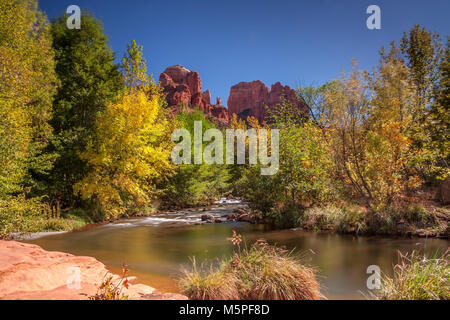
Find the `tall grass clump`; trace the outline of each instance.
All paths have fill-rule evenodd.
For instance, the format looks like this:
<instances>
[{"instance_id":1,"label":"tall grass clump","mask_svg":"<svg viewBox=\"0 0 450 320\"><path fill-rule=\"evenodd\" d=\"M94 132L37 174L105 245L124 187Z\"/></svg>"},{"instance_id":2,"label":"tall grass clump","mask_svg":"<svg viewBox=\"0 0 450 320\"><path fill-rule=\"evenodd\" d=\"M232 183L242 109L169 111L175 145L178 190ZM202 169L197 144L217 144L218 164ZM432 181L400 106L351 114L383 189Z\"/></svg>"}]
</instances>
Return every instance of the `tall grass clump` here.
<instances>
[{"instance_id":1,"label":"tall grass clump","mask_svg":"<svg viewBox=\"0 0 450 320\"><path fill-rule=\"evenodd\" d=\"M284 249L267 244L264 240L260 240L248 248L240 248L241 237L234 232L233 238L229 238L237 248L233 256L222 261L218 268L198 268L194 260L193 271L185 271L179 283L181 289L190 299L199 300L227 300L231 299L254 300L315 300L321 297L318 283L315 276L315 269L301 264L292 253Z\"/></svg>"},{"instance_id":2,"label":"tall grass clump","mask_svg":"<svg viewBox=\"0 0 450 320\"><path fill-rule=\"evenodd\" d=\"M381 289L378 295L378 299L391 300L450 300L450 280L449 249L441 256L434 256L430 258L420 255L416 250L409 254L403 254L399 253L399 260L398 264L394 266L394 274L392 277L384 275L381 282Z\"/></svg>"},{"instance_id":3,"label":"tall grass clump","mask_svg":"<svg viewBox=\"0 0 450 320\"><path fill-rule=\"evenodd\" d=\"M183 276L179 281L179 285L185 295L194 300L228 300L237 299L238 295L238 289L236 286L237 281L236 280L233 273L229 273L226 267L214 270L211 264L208 268L204 268L204 265L198 266L195 257L192 261L193 266L192 271L185 270Z\"/></svg>"},{"instance_id":4,"label":"tall grass clump","mask_svg":"<svg viewBox=\"0 0 450 320\"><path fill-rule=\"evenodd\" d=\"M297 225L310 230L334 230L340 233L352 233L361 234L367 231L367 227L365 220L365 213L362 207L354 205L343 205L340 207L329 205L328 206L318 207L314 207L306 209L302 217L298 220Z\"/></svg>"}]
</instances>

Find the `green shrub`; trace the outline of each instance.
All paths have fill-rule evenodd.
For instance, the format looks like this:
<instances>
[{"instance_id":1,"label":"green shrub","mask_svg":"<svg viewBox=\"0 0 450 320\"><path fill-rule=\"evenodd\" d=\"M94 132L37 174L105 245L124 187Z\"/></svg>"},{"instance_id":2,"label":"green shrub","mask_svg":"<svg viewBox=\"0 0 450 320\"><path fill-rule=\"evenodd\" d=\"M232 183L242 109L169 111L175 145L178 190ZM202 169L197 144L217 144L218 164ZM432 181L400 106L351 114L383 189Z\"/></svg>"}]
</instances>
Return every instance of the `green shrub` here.
<instances>
[{"instance_id":1,"label":"green shrub","mask_svg":"<svg viewBox=\"0 0 450 320\"><path fill-rule=\"evenodd\" d=\"M367 231L374 234L387 234L406 233L413 232L420 229L426 229L433 230L436 232L442 229L445 229L444 223L438 219L434 213L428 210L422 205L418 203L411 203L409 204L399 204L388 207L383 210L375 211L369 211L365 219L368 230Z\"/></svg>"},{"instance_id":2,"label":"green shrub","mask_svg":"<svg viewBox=\"0 0 450 320\"><path fill-rule=\"evenodd\" d=\"M271 223L278 228L290 228L299 226L299 221L301 221L304 216L305 209L294 205L290 205L282 208L273 208L269 215L271 219Z\"/></svg>"},{"instance_id":3,"label":"green shrub","mask_svg":"<svg viewBox=\"0 0 450 320\"><path fill-rule=\"evenodd\" d=\"M410 222L422 224L426 224L435 222L435 218L434 215L429 212L423 205L419 204L410 204L406 207L405 211L404 216L406 220Z\"/></svg>"},{"instance_id":4,"label":"green shrub","mask_svg":"<svg viewBox=\"0 0 450 320\"><path fill-rule=\"evenodd\" d=\"M47 218L45 214L45 207L38 198L27 199L23 196L19 196L6 199L0 200L0 238L5 238L14 233L26 233L48 231L58 231L71 230L82 226L86 223L80 218Z\"/></svg>"},{"instance_id":5,"label":"green shrub","mask_svg":"<svg viewBox=\"0 0 450 320\"><path fill-rule=\"evenodd\" d=\"M44 209L43 205L40 203L39 199L27 199L22 195L15 197L10 197L0 200L0 237L5 237L9 234L15 232L33 232L38 226L43 217L42 213Z\"/></svg>"},{"instance_id":6,"label":"green shrub","mask_svg":"<svg viewBox=\"0 0 450 320\"><path fill-rule=\"evenodd\" d=\"M182 164L177 166L173 175L169 177L157 187L161 190L160 197L164 207L177 207L177 208L209 204L218 198L230 192L230 186L229 181L231 177L229 165L223 164L209 164L204 163L200 164ZM183 111L174 118L182 127L190 132L192 138L194 135L194 123L199 120L202 124L202 133L209 129L216 128L215 124L206 118L202 111L197 109L191 112ZM191 138L191 150L193 150L194 140ZM203 142L203 149L209 143ZM194 152L190 153L194 158Z\"/></svg>"},{"instance_id":7,"label":"green shrub","mask_svg":"<svg viewBox=\"0 0 450 320\"><path fill-rule=\"evenodd\" d=\"M366 231L365 216L365 212L361 207L354 205L341 205L341 207L330 205L328 206L311 208L307 209L302 217L298 221L298 225L307 229L320 230L334 230L341 233L362 233Z\"/></svg>"},{"instance_id":8,"label":"green shrub","mask_svg":"<svg viewBox=\"0 0 450 320\"><path fill-rule=\"evenodd\" d=\"M268 110L272 122L271 126L279 131L279 170L275 175L262 176L260 170L261 164L249 166L242 170L241 178L236 184L237 192L248 200L252 209L256 209L266 214L266 218L280 227L293 227L305 209L317 205L334 197L334 190L330 176L330 167L331 163L324 144L326 135L314 121L305 119L295 112L296 108L284 99L274 110Z\"/></svg>"},{"instance_id":9,"label":"green shrub","mask_svg":"<svg viewBox=\"0 0 450 320\"><path fill-rule=\"evenodd\" d=\"M57 218L45 219L46 218L39 220L37 224L36 225L35 231L30 231L32 232L47 231L67 231L71 230L75 228L79 228L85 225L84 221L80 219L59 219Z\"/></svg>"}]
</instances>

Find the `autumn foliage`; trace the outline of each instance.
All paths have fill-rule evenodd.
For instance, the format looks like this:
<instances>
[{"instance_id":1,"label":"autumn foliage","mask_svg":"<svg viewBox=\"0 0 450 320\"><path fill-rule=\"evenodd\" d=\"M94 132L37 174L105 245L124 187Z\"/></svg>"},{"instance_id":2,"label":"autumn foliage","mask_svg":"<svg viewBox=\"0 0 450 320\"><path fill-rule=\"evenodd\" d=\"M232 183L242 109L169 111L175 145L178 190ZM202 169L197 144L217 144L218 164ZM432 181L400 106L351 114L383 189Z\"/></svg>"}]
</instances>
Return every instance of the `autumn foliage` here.
<instances>
[{"instance_id":1,"label":"autumn foliage","mask_svg":"<svg viewBox=\"0 0 450 320\"><path fill-rule=\"evenodd\" d=\"M50 23L38 8L37 1L3 0L0 4L0 237L16 232L55 229L69 229L76 225L138 213L150 213L155 199L168 208L209 204L218 197L231 192L246 198L259 218L286 227L318 218L305 216L308 209L320 207L339 207L344 204L365 209L356 211L358 223L373 221L395 224L409 218L391 212L410 212L404 208L418 208L426 188L435 188L449 176L448 126L449 120L449 43L444 47L438 34L417 25L403 35L398 44L393 42L388 49L381 49L379 64L372 70L358 70L356 62L352 71L319 87L300 87L297 95L310 112L302 112L285 100L267 110L267 123L259 123L253 116L243 120L232 114L228 128L266 130L278 129L280 133L279 170L273 176L261 176L259 165L175 165L169 160L172 148L171 133L181 126L191 131L193 121L202 121L203 128L227 129L208 120L202 112L191 106L175 117L169 117L161 88L148 73L142 47L131 41L121 62L117 64L100 21L84 11L80 30L67 29L65 14ZM340 225L346 225L341 218L327 217ZM430 222L435 218L419 219Z\"/></svg>"},{"instance_id":2,"label":"autumn foliage","mask_svg":"<svg viewBox=\"0 0 450 320\"><path fill-rule=\"evenodd\" d=\"M120 95L115 102L110 103L104 112L98 115L95 134L85 150L81 155L91 169L88 175L74 186L74 190L81 193L84 198L94 199L109 216L118 216L128 209L136 210L144 208L150 201L155 192L154 185L156 179L169 172L172 166L169 156L171 148L169 118L163 107L163 98L158 87L151 78L146 75L145 62L141 55L141 48L133 42L128 48L128 55L124 59L124 75L126 86L125 92Z\"/></svg>"}]
</instances>

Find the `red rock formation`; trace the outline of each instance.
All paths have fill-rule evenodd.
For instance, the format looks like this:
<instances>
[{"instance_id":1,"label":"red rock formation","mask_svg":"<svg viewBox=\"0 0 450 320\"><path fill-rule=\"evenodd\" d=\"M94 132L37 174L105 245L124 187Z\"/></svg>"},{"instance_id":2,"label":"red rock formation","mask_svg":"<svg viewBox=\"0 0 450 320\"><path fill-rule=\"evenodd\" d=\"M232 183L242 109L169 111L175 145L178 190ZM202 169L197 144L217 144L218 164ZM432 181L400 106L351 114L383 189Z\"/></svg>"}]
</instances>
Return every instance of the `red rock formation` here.
<instances>
[{"instance_id":1,"label":"red rock formation","mask_svg":"<svg viewBox=\"0 0 450 320\"><path fill-rule=\"evenodd\" d=\"M217 121L223 124L225 124L229 122L229 113L227 108L222 105L221 104L221 98L217 97L215 105L211 106L209 113L212 115L213 119L217 119Z\"/></svg>"},{"instance_id":2,"label":"red rock formation","mask_svg":"<svg viewBox=\"0 0 450 320\"><path fill-rule=\"evenodd\" d=\"M206 91L202 93L202 106L204 107L203 110L205 112L210 113L211 99L211 97L209 89L206 90Z\"/></svg>"},{"instance_id":3,"label":"red rock formation","mask_svg":"<svg viewBox=\"0 0 450 320\"><path fill-rule=\"evenodd\" d=\"M289 101L297 106L301 110L307 112L307 108L296 97L295 91L288 86L284 86L279 82L272 85L270 90L263 82L258 80L250 82L241 82L231 87L229 97L227 102L228 109L221 104L220 98L217 98L216 104L211 104L211 95L209 89L202 93L201 80L198 73L179 65L168 67L160 76L159 82L163 88L171 114L177 114L183 105L189 110L196 106L200 108L204 113L217 123L224 124L228 123L230 116L235 113L245 120L249 116L254 116L261 122L267 118L265 106L272 108L281 102L281 97L285 97Z\"/></svg>"},{"instance_id":4,"label":"red rock formation","mask_svg":"<svg viewBox=\"0 0 450 320\"><path fill-rule=\"evenodd\" d=\"M75 256L67 253L46 251L36 245L17 242L0 240L0 300L11 300L15 299L26 300L83 300L95 295L100 284L107 274L113 276L114 281L118 280L119 276L110 274L102 263L91 257ZM130 299L147 300L183 300L188 298L180 294L164 293L144 284L134 284L136 277L127 277L131 283L128 288L123 288L122 293ZM66 285L71 274L70 269L77 266L80 271L80 287L72 287Z\"/></svg>"},{"instance_id":5,"label":"red rock formation","mask_svg":"<svg viewBox=\"0 0 450 320\"><path fill-rule=\"evenodd\" d=\"M273 108L281 102L282 96L295 105L306 113L308 109L298 99L294 90L288 86L284 86L279 82L272 85L270 91L265 84L258 80L250 82L241 82L231 87L229 97L227 103L230 116L234 113L244 119L248 116L254 116L261 122L268 119L264 105L265 105L269 108Z\"/></svg>"},{"instance_id":6,"label":"red rock formation","mask_svg":"<svg viewBox=\"0 0 450 320\"><path fill-rule=\"evenodd\" d=\"M211 103L211 95L208 89L202 93L201 82L198 72L190 70L180 65L168 67L160 76L159 80L162 87L163 87L167 102L172 114L176 114L181 111L181 106L183 105L189 109L195 106L199 107L202 111L215 121L219 123L229 123L228 111L220 102L219 98L214 106Z\"/></svg>"}]
</instances>

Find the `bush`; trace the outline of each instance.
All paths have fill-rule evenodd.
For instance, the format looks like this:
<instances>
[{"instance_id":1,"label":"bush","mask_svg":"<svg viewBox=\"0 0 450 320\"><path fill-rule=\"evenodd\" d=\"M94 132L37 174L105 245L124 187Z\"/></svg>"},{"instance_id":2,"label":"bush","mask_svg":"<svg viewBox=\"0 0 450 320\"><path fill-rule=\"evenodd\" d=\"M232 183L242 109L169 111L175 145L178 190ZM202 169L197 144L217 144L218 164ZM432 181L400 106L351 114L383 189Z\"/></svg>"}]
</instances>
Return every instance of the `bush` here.
<instances>
[{"instance_id":1,"label":"bush","mask_svg":"<svg viewBox=\"0 0 450 320\"><path fill-rule=\"evenodd\" d=\"M298 215L295 226L310 230L331 230L341 233L370 234L436 234L445 232L447 225L445 220L440 220L437 215L427 209L420 204L411 204L391 206L383 210L376 211L363 206L346 203L342 203L339 205L330 205L319 207L308 208Z\"/></svg>"},{"instance_id":2,"label":"bush","mask_svg":"<svg viewBox=\"0 0 450 320\"><path fill-rule=\"evenodd\" d=\"M400 262L394 266L394 274L392 278L386 275L382 277L381 289L377 296L378 299L395 300L450 300L450 277L449 252L448 250L440 257L427 258L418 254L415 250L409 255L407 254L403 255L399 252L399 258Z\"/></svg>"},{"instance_id":3,"label":"bush","mask_svg":"<svg viewBox=\"0 0 450 320\"><path fill-rule=\"evenodd\" d=\"M70 230L74 228L81 227L85 222L81 219L75 219L47 218L44 214L45 207L38 198L27 199L23 196L18 196L16 197L12 197L6 200L0 200L0 238L5 238L9 236L13 233L25 233L49 231L57 231Z\"/></svg>"},{"instance_id":4,"label":"bush","mask_svg":"<svg viewBox=\"0 0 450 320\"><path fill-rule=\"evenodd\" d=\"M283 229L288 228L296 227L301 225L299 222L303 220L305 213L305 209L291 204L287 204L289 205L278 207L272 208L268 214L267 212L265 221L275 226L275 227Z\"/></svg>"},{"instance_id":5,"label":"bush","mask_svg":"<svg viewBox=\"0 0 450 320\"><path fill-rule=\"evenodd\" d=\"M432 211L427 210L424 206L419 203L407 203L405 204L401 204L393 205L383 210L375 211L369 211L365 218L365 222L368 229L367 231L373 234L403 234L414 233L417 231L423 231L424 229L433 234L439 233L444 231L446 227L446 223L445 220L441 221Z\"/></svg>"},{"instance_id":6,"label":"bush","mask_svg":"<svg viewBox=\"0 0 450 320\"><path fill-rule=\"evenodd\" d=\"M359 234L365 232L367 228L365 221L365 210L361 207L354 205L342 205L341 207L331 206L308 208L303 215L298 221L298 225L307 229L324 230L335 230L340 233L355 233Z\"/></svg>"},{"instance_id":7,"label":"bush","mask_svg":"<svg viewBox=\"0 0 450 320\"><path fill-rule=\"evenodd\" d=\"M228 181L230 176L226 165L202 164L198 165L192 164L183 164L176 169L174 175L170 177L163 187L164 189L162 193L161 198L164 206L169 207L174 207L178 208L202 205L207 205L211 203L219 197L224 195L229 194L230 190Z\"/></svg>"},{"instance_id":8,"label":"bush","mask_svg":"<svg viewBox=\"0 0 450 320\"><path fill-rule=\"evenodd\" d=\"M423 205L419 204L409 204L406 208L404 216L408 221L413 222L420 224L425 225L436 222L435 216L426 209Z\"/></svg>"},{"instance_id":9,"label":"bush","mask_svg":"<svg viewBox=\"0 0 450 320\"><path fill-rule=\"evenodd\" d=\"M264 240L259 240L248 249L246 248L241 250L238 243L238 250L232 257L222 261L218 269L214 269L211 265L207 271L203 268L197 268L195 261L192 271L186 271L179 282L182 292L191 299L200 300L238 299L247 300L315 300L320 298L319 284L316 279L314 269L299 263L298 259L289 252L281 248L267 244ZM241 238L235 235L231 241Z\"/></svg>"},{"instance_id":10,"label":"bush","mask_svg":"<svg viewBox=\"0 0 450 320\"><path fill-rule=\"evenodd\" d=\"M241 168L241 177L234 185L236 192L247 200L252 209L261 211L264 218L268 218L271 214L270 214L277 205L283 203L283 193L281 176L278 172L276 175L261 175L260 170L260 165L252 165Z\"/></svg>"},{"instance_id":11,"label":"bush","mask_svg":"<svg viewBox=\"0 0 450 320\"><path fill-rule=\"evenodd\" d=\"M102 281L99 286L95 295L89 297L89 300L128 300L128 296L122 293L123 290L129 288L128 270L126 265L122 263L122 274L120 278L117 277L108 273L104 277Z\"/></svg>"},{"instance_id":12,"label":"bush","mask_svg":"<svg viewBox=\"0 0 450 320\"><path fill-rule=\"evenodd\" d=\"M230 300L237 299L238 295L238 289L236 286L237 280L232 273L227 273L226 268L214 270L211 265L207 273L202 267L198 268L195 258L193 260L193 270L190 272L185 271L184 276L179 283L181 289L186 296L193 300Z\"/></svg>"},{"instance_id":13,"label":"bush","mask_svg":"<svg viewBox=\"0 0 450 320\"><path fill-rule=\"evenodd\" d=\"M279 156L279 170L275 175L263 176L260 172L260 165L253 165L242 170L242 175L236 186L237 191L248 200L252 209L257 209L265 214L265 218L279 227L293 227L298 218L306 208L316 205L333 197L333 189L328 172L330 164L325 151L322 145L324 138L320 129L311 120L300 124L274 122L280 133ZM285 102L279 108L288 108Z\"/></svg>"},{"instance_id":14,"label":"bush","mask_svg":"<svg viewBox=\"0 0 450 320\"><path fill-rule=\"evenodd\" d=\"M36 199L27 199L23 196L18 196L16 197L8 197L10 198L0 200L0 237L5 237L9 234L15 232L30 232L35 229L39 221L43 218L42 215L43 205Z\"/></svg>"}]
</instances>

